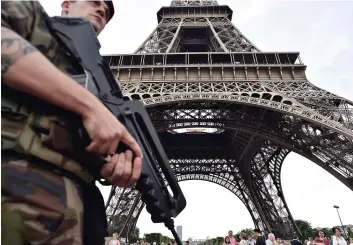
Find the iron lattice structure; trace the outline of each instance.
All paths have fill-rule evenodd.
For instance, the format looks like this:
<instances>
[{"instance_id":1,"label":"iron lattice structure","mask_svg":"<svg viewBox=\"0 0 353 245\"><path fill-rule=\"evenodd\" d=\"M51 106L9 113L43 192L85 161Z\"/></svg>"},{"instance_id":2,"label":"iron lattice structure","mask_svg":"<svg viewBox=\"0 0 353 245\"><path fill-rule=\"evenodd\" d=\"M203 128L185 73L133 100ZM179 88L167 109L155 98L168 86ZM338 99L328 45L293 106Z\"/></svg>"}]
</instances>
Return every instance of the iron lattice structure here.
<instances>
[{"instance_id":1,"label":"iron lattice structure","mask_svg":"<svg viewBox=\"0 0 353 245\"><path fill-rule=\"evenodd\" d=\"M298 230L284 198L280 177L283 161L290 152L295 152L309 159L330 173L353 191L353 102L324 90L310 83L305 74L306 67L297 52L262 52L241 33L232 23L232 10L227 6L218 5L216 0L173 0L170 6L161 8L157 13L158 26L133 54L105 56L122 87L125 95L135 100L141 100L146 106L168 154L171 166L178 180L203 180L215 183L228 189L242 201L249 211L256 227L266 231L271 231L283 239L291 239ZM110 229L118 232L124 236L134 230L139 215L144 206L137 191L133 189L125 189L112 187L106 208Z\"/></svg>"}]
</instances>

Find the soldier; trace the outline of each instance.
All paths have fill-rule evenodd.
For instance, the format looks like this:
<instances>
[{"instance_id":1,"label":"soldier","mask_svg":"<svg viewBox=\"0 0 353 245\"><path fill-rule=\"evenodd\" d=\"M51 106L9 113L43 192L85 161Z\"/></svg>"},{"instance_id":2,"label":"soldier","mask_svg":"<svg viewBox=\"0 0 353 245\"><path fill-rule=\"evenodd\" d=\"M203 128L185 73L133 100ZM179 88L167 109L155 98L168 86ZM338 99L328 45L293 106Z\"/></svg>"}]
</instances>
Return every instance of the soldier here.
<instances>
[{"instance_id":1,"label":"soldier","mask_svg":"<svg viewBox=\"0 0 353 245\"><path fill-rule=\"evenodd\" d=\"M101 235L100 228L105 216L99 220L86 220L86 216L98 214L104 207L101 194L93 196L97 191L94 182L98 176L107 180L112 184L122 187L131 187L140 177L142 161L142 151L135 140L124 127L97 98L74 80L75 76L84 74L82 67L74 62L52 34L49 23L50 19L38 1L3 1L1 5L1 44L2 111L1 126L2 166L2 244L16 245L29 244L63 244L68 245L93 244L94 239L89 240L82 230L94 231L87 235ZM113 2L108 1L63 1L62 6L62 14L68 16L84 17L90 21L97 34L101 32L114 14ZM75 128L73 123L77 118L81 121L92 142L86 147L86 152L112 156L106 164L94 173L87 162L77 160L74 136ZM131 150L119 154L115 153L119 142L125 143ZM93 208L95 202L100 205L100 210ZM86 206L94 210L88 215ZM101 236L96 244L103 244Z\"/></svg>"}]
</instances>

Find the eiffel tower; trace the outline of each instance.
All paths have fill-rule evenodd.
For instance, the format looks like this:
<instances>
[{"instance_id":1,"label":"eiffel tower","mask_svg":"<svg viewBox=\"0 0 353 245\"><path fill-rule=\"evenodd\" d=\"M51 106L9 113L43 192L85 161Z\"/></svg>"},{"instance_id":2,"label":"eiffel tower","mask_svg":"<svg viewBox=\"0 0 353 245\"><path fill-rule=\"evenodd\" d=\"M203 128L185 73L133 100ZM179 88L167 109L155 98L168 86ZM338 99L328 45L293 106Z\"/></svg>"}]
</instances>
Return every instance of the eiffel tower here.
<instances>
[{"instance_id":1,"label":"eiffel tower","mask_svg":"<svg viewBox=\"0 0 353 245\"><path fill-rule=\"evenodd\" d=\"M178 181L201 180L212 182L228 189L240 199L249 211L255 226L263 231L272 231L278 238L291 239L293 235L299 233L284 197L281 182L281 168L284 160L291 151L305 157L330 173L353 191L353 102L324 90L310 83L305 74L306 66L301 60L298 52L263 52L257 47L239 30L232 24L232 11L228 6L220 5L214 0L173 0L169 6L163 7L157 13L158 25L148 37L133 54L105 56L122 87L124 94L131 99L142 101L147 109L168 155L170 163ZM136 189L117 188L112 187L106 208L110 230L125 236L134 230L139 216L144 206Z\"/></svg>"}]
</instances>

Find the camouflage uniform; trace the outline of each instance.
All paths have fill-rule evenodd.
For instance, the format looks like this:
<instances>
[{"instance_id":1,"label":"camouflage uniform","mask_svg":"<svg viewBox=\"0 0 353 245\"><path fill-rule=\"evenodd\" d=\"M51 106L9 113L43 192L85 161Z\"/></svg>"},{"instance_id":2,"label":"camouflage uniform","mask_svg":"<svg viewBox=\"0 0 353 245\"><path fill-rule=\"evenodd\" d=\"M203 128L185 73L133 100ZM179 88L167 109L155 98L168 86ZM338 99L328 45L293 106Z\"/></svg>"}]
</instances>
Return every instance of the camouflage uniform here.
<instances>
[{"instance_id":1,"label":"camouflage uniform","mask_svg":"<svg viewBox=\"0 0 353 245\"><path fill-rule=\"evenodd\" d=\"M2 106L5 99L23 105L5 114L2 107L2 165L1 169L2 179L2 244L6 245L35 244L63 245L82 244L83 213L82 189L80 183L65 176L60 168L53 172L52 165L45 161L48 157L59 165L71 166L71 170L88 182L92 181L91 176L82 167L72 164L72 160L57 152L55 146L62 147L63 143L52 137L52 125L66 125L65 113L38 99L11 89L2 84ZM42 14L44 10L38 1L3 1L1 5L1 25L12 30L31 43L59 69L69 75L83 74L82 68L72 63L67 53L63 52L57 41L51 35ZM28 141L26 147L14 145L14 141L8 140L11 136L15 138L21 134L26 136L21 140ZM41 159L31 156L28 149L42 155ZM26 130L31 130L32 134L23 133ZM39 142L47 141L46 145Z\"/></svg>"}]
</instances>

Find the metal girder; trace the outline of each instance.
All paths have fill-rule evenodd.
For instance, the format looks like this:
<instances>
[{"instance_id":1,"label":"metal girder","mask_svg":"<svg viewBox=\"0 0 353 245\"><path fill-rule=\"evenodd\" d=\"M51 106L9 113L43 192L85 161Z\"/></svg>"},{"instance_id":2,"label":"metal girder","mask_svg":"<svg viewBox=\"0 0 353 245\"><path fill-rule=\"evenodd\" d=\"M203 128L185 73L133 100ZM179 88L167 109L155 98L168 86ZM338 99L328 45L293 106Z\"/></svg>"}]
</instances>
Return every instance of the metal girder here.
<instances>
[{"instance_id":1,"label":"metal girder","mask_svg":"<svg viewBox=\"0 0 353 245\"><path fill-rule=\"evenodd\" d=\"M126 227L125 222L129 221L129 213L130 207L134 205L135 198L138 192L133 189L131 189L112 187L106 206L106 211L108 222L109 232L112 233L117 231L117 230L121 231Z\"/></svg>"},{"instance_id":2,"label":"metal girder","mask_svg":"<svg viewBox=\"0 0 353 245\"><path fill-rule=\"evenodd\" d=\"M214 6L218 5L218 2L215 0L172 0L170 7L171 6L177 7L194 6Z\"/></svg>"},{"instance_id":3,"label":"metal girder","mask_svg":"<svg viewBox=\"0 0 353 245\"><path fill-rule=\"evenodd\" d=\"M297 229L287 206L283 195L281 185L277 181L280 177L278 169L281 167L284 159L289 152L290 151L276 146L269 145L261 147L251 159L248 166L251 166L250 173L251 179L257 181L251 181L252 188L254 197L257 199L261 210L266 210L263 213L268 224L268 231L275 233L279 237L284 237L295 236Z\"/></svg>"},{"instance_id":4,"label":"metal girder","mask_svg":"<svg viewBox=\"0 0 353 245\"><path fill-rule=\"evenodd\" d=\"M202 127L224 129L229 129L242 132L248 134L250 138L255 136L265 138L308 157L315 158L320 162L324 162L341 174L340 180L352 189L353 183L349 184L349 179L353 178L353 169L352 165L353 157L353 145L352 138L346 137L338 133L320 126L313 122L269 110L244 105L215 103L210 103L201 104L195 102L191 103L176 105L169 105L159 108L150 108L149 112L153 121L157 131L166 131L173 132L172 129L183 128ZM177 146L173 146L177 142L205 142L205 148L209 141L222 142L221 146L226 145L233 144L233 141L227 142L222 133L198 135L174 134L169 133L169 138L164 135L167 133L161 133L161 139L168 138L168 146L172 146L175 149L182 148L182 145ZM241 144L238 132L234 137L239 142L236 146L238 157L243 154L239 149L245 150L249 143L249 139L245 138ZM192 137L205 137L196 141ZM339 161L339 168L335 167Z\"/></svg>"},{"instance_id":5,"label":"metal girder","mask_svg":"<svg viewBox=\"0 0 353 245\"><path fill-rule=\"evenodd\" d=\"M135 52L136 54L151 53L187 52L196 52L192 50L203 50L200 52L259 52L260 50L238 29L231 22L228 15L218 17L214 17L214 13L207 17L196 17L180 15L181 16L176 15L170 18L163 18L157 27ZM191 43L190 40L198 40L204 40L205 47L200 47L201 42L195 43ZM196 45L190 45L191 44L198 44Z\"/></svg>"},{"instance_id":6,"label":"metal girder","mask_svg":"<svg viewBox=\"0 0 353 245\"><path fill-rule=\"evenodd\" d=\"M215 0L173 0L169 7L163 7L158 12L158 26L133 54L108 56L105 57L120 84L125 96L135 100L140 100L146 107L168 155L171 166L178 181L195 180L205 180L222 186L234 193L244 204L250 213L255 226L267 232L271 231L283 239L291 239L293 235L298 232L285 200L281 184L281 168L284 160L290 151L295 152L309 159L338 179L353 191L353 102L324 90L309 82L305 73L306 67L302 62L298 52L262 52L231 23L232 11L229 7L220 5ZM113 187L106 208L110 230L125 236L135 228L139 216L144 206L136 190Z\"/></svg>"},{"instance_id":7,"label":"metal girder","mask_svg":"<svg viewBox=\"0 0 353 245\"><path fill-rule=\"evenodd\" d=\"M215 166L203 169L203 171L199 172L196 170L200 166L194 165L182 168L176 168L177 165L171 164L172 168L175 174L178 181L197 180L201 180L211 182L219 185L226 188L237 196L243 203L249 211L254 223L257 228L266 229L256 207L251 198L250 192L244 184L241 174L238 169L234 169L234 167L230 167L226 169L223 167L225 171L219 171L223 166ZM138 217L144 207L144 205L137 195L137 193L135 193L136 196L134 200L137 205L132 205L128 207L129 213L133 214L129 223L131 228L127 229L126 230L126 226L114 227L116 226L111 226L111 232L117 232L123 236L127 235L128 230L132 231L135 227ZM124 220L122 223L126 222Z\"/></svg>"},{"instance_id":8,"label":"metal girder","mask_svg":"<svg viewBox=\"0 0 353 245\"><path fill-rule=\"evenodd\" d=\"M242 176L248 172L241 169L237 164L235 160L209 159L207 164L200 166L199 162L191 161L186 157L184 152L178 152L180 153L179 157L176 154L171 160L171 166L178 181L195 180L202 180L211 182L217 184L226 188L236 195L244 204L249 211L256 227L266 230L276 231L282 238L293 234L293 227L289 225L291 220L284 220L276 226L274 222L277 220L277 216L265 214L263 207L259 203L256 198L253 197L251 184L249 186L249 178ZM282 219L289 217L284 215L288 213L286 207L283 207L284 200L276 196L273 199L273 195L265 198L270 198L266 206L270 210L276 214L280 213ZM140 213L143 206L140 206L140 210L134 207L130 207L130 212ZM288 224L288 226L284 231L279 225ZM271 172L276 175L276 170ZM275 165L277 161L270 161L275 163L272 165Z\"/></svg>"},{"instance_id":9,"label":"metal girder","mask_svg":"<svg viewBox=\"0 0 353 245\"><path fill-rule=\"evenodd\" d=\"M173 94L143 99L142 102L149 107L173 103L177 103L177 101L218 101L230 102L254 106L281 112L282 113L293 117L297 117L310 122L317 124L318 128L320 126L338 133L345 137L353 138L353 131L351 126L347 127L343 125L340 121L336 121L332 118L327 117L312 109L292 99L283 98L283 97L280 93L268 93L273 100L255 97L251 97L247 95L218 94L216 93L200 93L178 94ZM276 98L280 99L282 102L276 101Z\"/></svg>"},{"instance_id":10,"label":"metal girder","mask_svg":"<svg viewBox=\"0 0 353 245\"><path fill-rule=\"evenodd\" d=\"M241 33L239 29L237 29L227 17L219 17L217 18L208 18L209 24L212 29L214 29L214 36L218 37L220 41L226 50L232 52L240 52L245 51L252 52L256 52L261 51L252 43Z\"/></svg>"},{"instance_id":11,"label":"metal girder","mask_svg":"<svg viewBox=\"0 0 353 245\"><path fill-rule=\"evenodd\" d=\"M171 44L174 39L174 36L177 34L178 28L180 24L179 24L182 20L181 18L178 18L174 19L163 19L156 28L144 42L135 52L136 53L165 53L168 49L169 45Z\"/></svg>"},{"instance_id":12,"label":"metal girder","mask_svg":"<svg viewBox=\"0 0 353 245\"><path fill-rule=\"evenodd\" d=\"M234 179L227 178L228 183L220 184L228 189L236 187L250 189L248 197L254 202L250 213L256 212L257 218L253 217L255 225L260 226L269 231L274 231L282 237L291 237L296 230L293 220L286 204L280 182L280 170L285 156L292 150L315 162L346 184L349 188L353 189L353 172L352 168L353 148L352 139L347 138L306 121L274 111L250 106L229 103L204 102L206 103L189 102L149 108L149 113L157 129L160 133L160 138L167 152L172 168L180 180L193 179L205 179L210 178L218 184L225 180L218 179L224 176L229 177L234 169L240 172L242 176L249 176L241 182L234 183ZM224 129L216 134L182 134L173 132L174 129L187 127L214 127ZM259 148L254 150L254 143L249 151L249 143L252 138L256 142L260 141ZM243 154L244 158L239 159Z\"/></svg>"}]
</instances>

